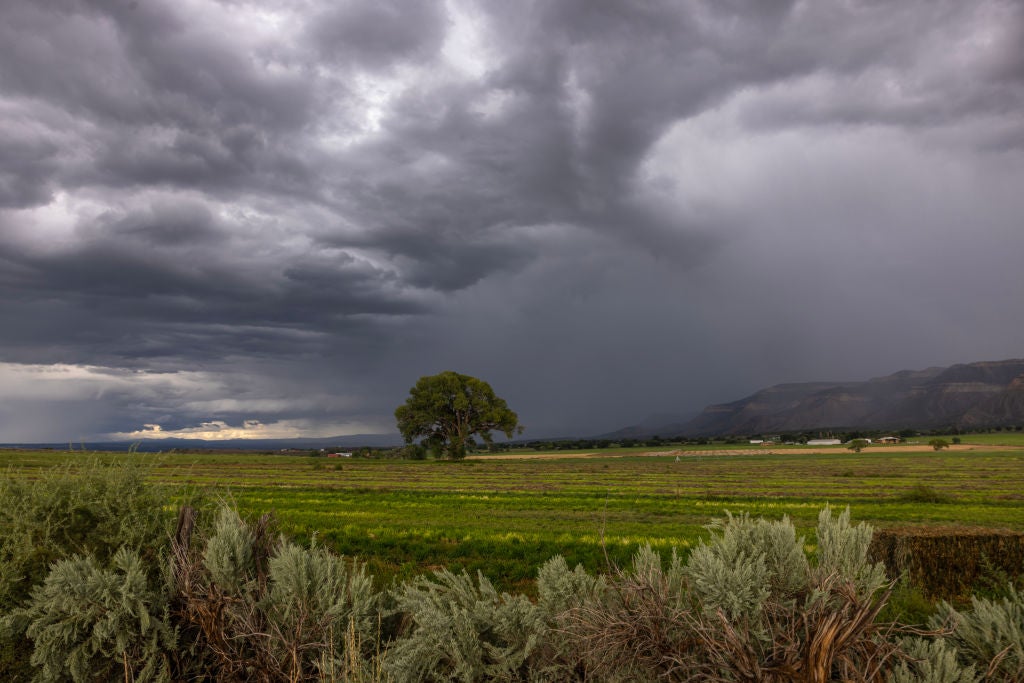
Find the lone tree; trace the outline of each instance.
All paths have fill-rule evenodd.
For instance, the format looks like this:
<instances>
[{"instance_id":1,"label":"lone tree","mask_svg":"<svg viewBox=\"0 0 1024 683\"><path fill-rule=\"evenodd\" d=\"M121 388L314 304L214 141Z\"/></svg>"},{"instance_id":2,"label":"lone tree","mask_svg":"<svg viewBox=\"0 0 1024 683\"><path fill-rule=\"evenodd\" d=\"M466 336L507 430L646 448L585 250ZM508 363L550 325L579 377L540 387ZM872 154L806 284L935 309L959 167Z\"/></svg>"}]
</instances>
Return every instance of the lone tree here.
<instances>
[{"instance_id":1,"label":"lone tree","mask_svg":"<svg viewBox=\"0 0 1024 683\"><path fill-rule=\"evenodd\" d=\"M859 453L865 448L869 446L870 442L866 439L852 439L847 446L848 449L853 451Z\"/></svg>"},{"instance_id":2,"label":"lone tree","mask_svg":"<svg viewBox=\"0 0 1024 683\"><path fill-rule=\"evenodd\" d=\"M476 378L447 370L437 375L420 377L405 403L396 409L395 415L399 429L407 444L421 437L425 445L452 459L464 458L467 446L475 445L472 435L479 435L487 445L492 443L491 430L501 431L510 439L513 434L522 432L516 413L509 409L505 401L496 396L488 383Z\"/></svg>"}]
</instances>

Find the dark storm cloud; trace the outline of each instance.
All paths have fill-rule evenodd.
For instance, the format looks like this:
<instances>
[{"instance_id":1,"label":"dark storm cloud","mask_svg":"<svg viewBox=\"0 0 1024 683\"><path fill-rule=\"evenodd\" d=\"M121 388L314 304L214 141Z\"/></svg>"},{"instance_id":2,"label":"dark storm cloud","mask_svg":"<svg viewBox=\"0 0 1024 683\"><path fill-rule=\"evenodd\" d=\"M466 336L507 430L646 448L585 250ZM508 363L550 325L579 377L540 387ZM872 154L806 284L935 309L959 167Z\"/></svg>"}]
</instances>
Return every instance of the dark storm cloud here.
<instances>
[{"instance_id":1,"label":"dark storm cloud","mask_svg":"<svg viewBox=\"0 0 1024 683\"><path fill-rule=\"evenodd\" d=\"M392 0L378 2L328 3L308 22L307 31L319 57L332 62L376 69L385 68L408 60L433 58L443 42L447 20L443 5L439 3L411 3Z\"/></svg>"},{"instance_id":2,"label":"dark storm cloud","mask_svg":"<svg viewBox=\"0 0 1024 683\"><path fill-rule=\"evenodd\" d=\"M216 225L212 214L206 206L200 203L179 202L174 204L155 202L142 211L129 213L88 227L89 232L95 232L95 239L103 240L110 236L115 243L125 239L160 246L198 245L202 247L215 246L224 242L228 235L227 231Z\"/></svg>"},{"instance_id":3,"label":"dark storm cloud","mask_svg":"<svg viewBox=\"0 0 1024 683\"><path fill-rule=\"evenodd\" d=\"M56 125L70 126L76 135L63 146L63 164L50 164L69 188L104 186L116 188L162 184L199 188L203 191L257 189L259 184L299 188L308 182L307 172L288 147L290 133L309 123L313 113L313 88L304 71L308 63L274 73L266 67L273 57L257 47L245 45L240 34L224 35L175 4L139 3L132 4L71 2L61 4L24 2L6 5L0 35L0 82L12 102L35 101L68 114L68 119L52 123L51 136L57 139Z\"/></svg>"},{"instance_id":4,"label":"dark storm cloud","mask_svg":"<svg viewBox=\"0 0 1024 683\"><path fill-rule=\"evenodd\" d=\"M38 205L47 201L52 193L51 177L54 173L57 165L58 147L52 142L26 139L14 131L0 131L0 157L6 160L5 167L0 172L0 208L24 208Z\"/></svg>"},{"instance_id":5,"label":"dark storm cloud","mask_svg":"<svg viewBox=\"0 0 1024 683\"><path fill-rule=\"evenodd\" d=\"M1019 226L1024 116L1024 8L1010 1L808 2L351 2L21 2L0 8L0 320L0 368L20 387L36 378L77 388L61 414L88 413L99 432L136 432L147 422L171 429L255 421L286 430L387 427L390 410L416 375L452 368L480 374L519 402L527 424L551 432L611 429L646 412L693 408L769 382L874 372L1017 353L1022 331L997 313L1024 295L1024 283L1008 257L1024 247ZM879 315L914 322L890 331L889 343L812 324L822 310L874 321ZM985 272L951 277L932 267L955 258L989 264ZM956 312L990 335L944 329L942 311ZM57 399L43 391L32 409Z\"/></svg>"}]
</instances>

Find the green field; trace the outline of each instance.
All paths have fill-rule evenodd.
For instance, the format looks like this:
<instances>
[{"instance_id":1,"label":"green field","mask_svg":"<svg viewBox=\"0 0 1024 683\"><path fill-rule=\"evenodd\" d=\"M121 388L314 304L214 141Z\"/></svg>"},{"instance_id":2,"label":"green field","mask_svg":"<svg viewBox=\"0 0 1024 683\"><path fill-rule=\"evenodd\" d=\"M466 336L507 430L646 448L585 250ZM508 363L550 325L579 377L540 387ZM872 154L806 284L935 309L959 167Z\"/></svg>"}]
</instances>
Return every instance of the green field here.
<instances>
[{"instance_id":1,"label":"green field","mask_svg":"<svg viewBox=\"0 0 1024 683\"><path fill-rule=\"evenodd\" d=\"M1010 431L958 435L963 444L972 444L994 446L1024 446L1024 432ZM956 435L944 437L947 441L951 441Z\"/></svg>"},{"instance_id":2,"label":"green field","mask_svg":"<svg viewBox=\"0 0 1024 683\"><path fill-rule=\"evenodd\" d=\"M558 553L595 571L606 567L605 550L611 561L623 563L641 543L664 549L689 547L704 535L704 525L727 510L777 518L785 514L810 535L818 510L826 504L852 507L854 519L882 526L906 523L959 524L1024 530L1024 450L1000 450L911 453L866 450L858 455L842 449L822 454L685 455L649 456L633 455L543 459L479 459L460 462L336 459L246 454L201 455L183 454L146 455L0 451L0 462L11 476L31 476L38 468L73 462L131 460L149 464L153 480L208 490L212 496L233 500L246 515L274 511L283 531L308 540L313 536L338 551L366 559L378 575L403 577L439 566L480 570L506 587L527 584L541 562Z\"/></svg>"}]
</instances>

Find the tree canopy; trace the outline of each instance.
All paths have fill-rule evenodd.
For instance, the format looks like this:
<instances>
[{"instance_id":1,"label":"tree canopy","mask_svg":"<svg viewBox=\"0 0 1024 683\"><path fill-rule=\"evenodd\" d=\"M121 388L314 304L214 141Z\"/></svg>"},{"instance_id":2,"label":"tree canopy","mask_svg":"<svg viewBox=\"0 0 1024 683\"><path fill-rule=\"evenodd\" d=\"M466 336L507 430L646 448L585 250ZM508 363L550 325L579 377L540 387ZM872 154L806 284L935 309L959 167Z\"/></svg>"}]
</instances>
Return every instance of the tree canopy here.
<instances>
[{"instance_id":1,"label":"tree canopy","mask_svg":"<svg viewBox=\"0 0 1024 683\"><path fill-rule=\"evenodd\" d=\"M514 433L522 431L517 414L511 410L503 399L497 397L488 382L449 370L436 375L421 377L412 389L405 403L396 409L395 414L399 429L407 444L422 438L424 444L453 459L463 459L467 447L474 445L473 436L478 434L486 444L492 443L491 430L498 431L511 438Z\"/></svg>"}]
</instances>

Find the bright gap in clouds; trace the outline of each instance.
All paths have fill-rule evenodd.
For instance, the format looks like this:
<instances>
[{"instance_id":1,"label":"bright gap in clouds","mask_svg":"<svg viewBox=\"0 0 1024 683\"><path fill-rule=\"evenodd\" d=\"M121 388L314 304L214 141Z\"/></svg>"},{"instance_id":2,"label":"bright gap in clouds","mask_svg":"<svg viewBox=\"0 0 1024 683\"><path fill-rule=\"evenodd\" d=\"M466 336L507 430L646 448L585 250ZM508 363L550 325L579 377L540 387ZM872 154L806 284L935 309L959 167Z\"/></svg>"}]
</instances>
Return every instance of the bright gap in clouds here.
<instances>
[{"instance_id":1,"label":"bright gap in clouds","mask_svg":"<svg viewBox=\"0 0 1024 683\"><path fill-rule=\"evenodd\" d=\"M239 426L232 426L221 420L214 420L194 426L171 430L165 430L158 424L144 424L142 429L130 432L116 432L108 435L115 440L158 439L178 438L199 439L214 441L234 439L257 438L265 439L292 438L302 436L320 436L315 434L311 435L308 430L308 424L280 422L268 426L256 420L246 420Z\"/></svg>"},{"instance_id":2,"label":"bright gap in clouds","mask_svg":"<svg viewBox=\"0 0 1024 683\"><path fill-rule=\"evenodd\" d=\"M235 376L202 371L148 372L85 365L0 363L0 385L6 390L0 397L0 443L71 440L78 441L182 438L220 440L243 438L277 439L301 437L324 437L389 431L391 423L338 417L358 404L354 398L311 391L305 396L275 397L272 386L243 373ZM135 420L137 429L98 431L97 427L129 424ZM314 416L278 419L272 416L290 412ZM58 406L53 415L41 414L40 406ZM233 416L228 421L219 417L225 415Z\"/></svg>"}]
</instances>

